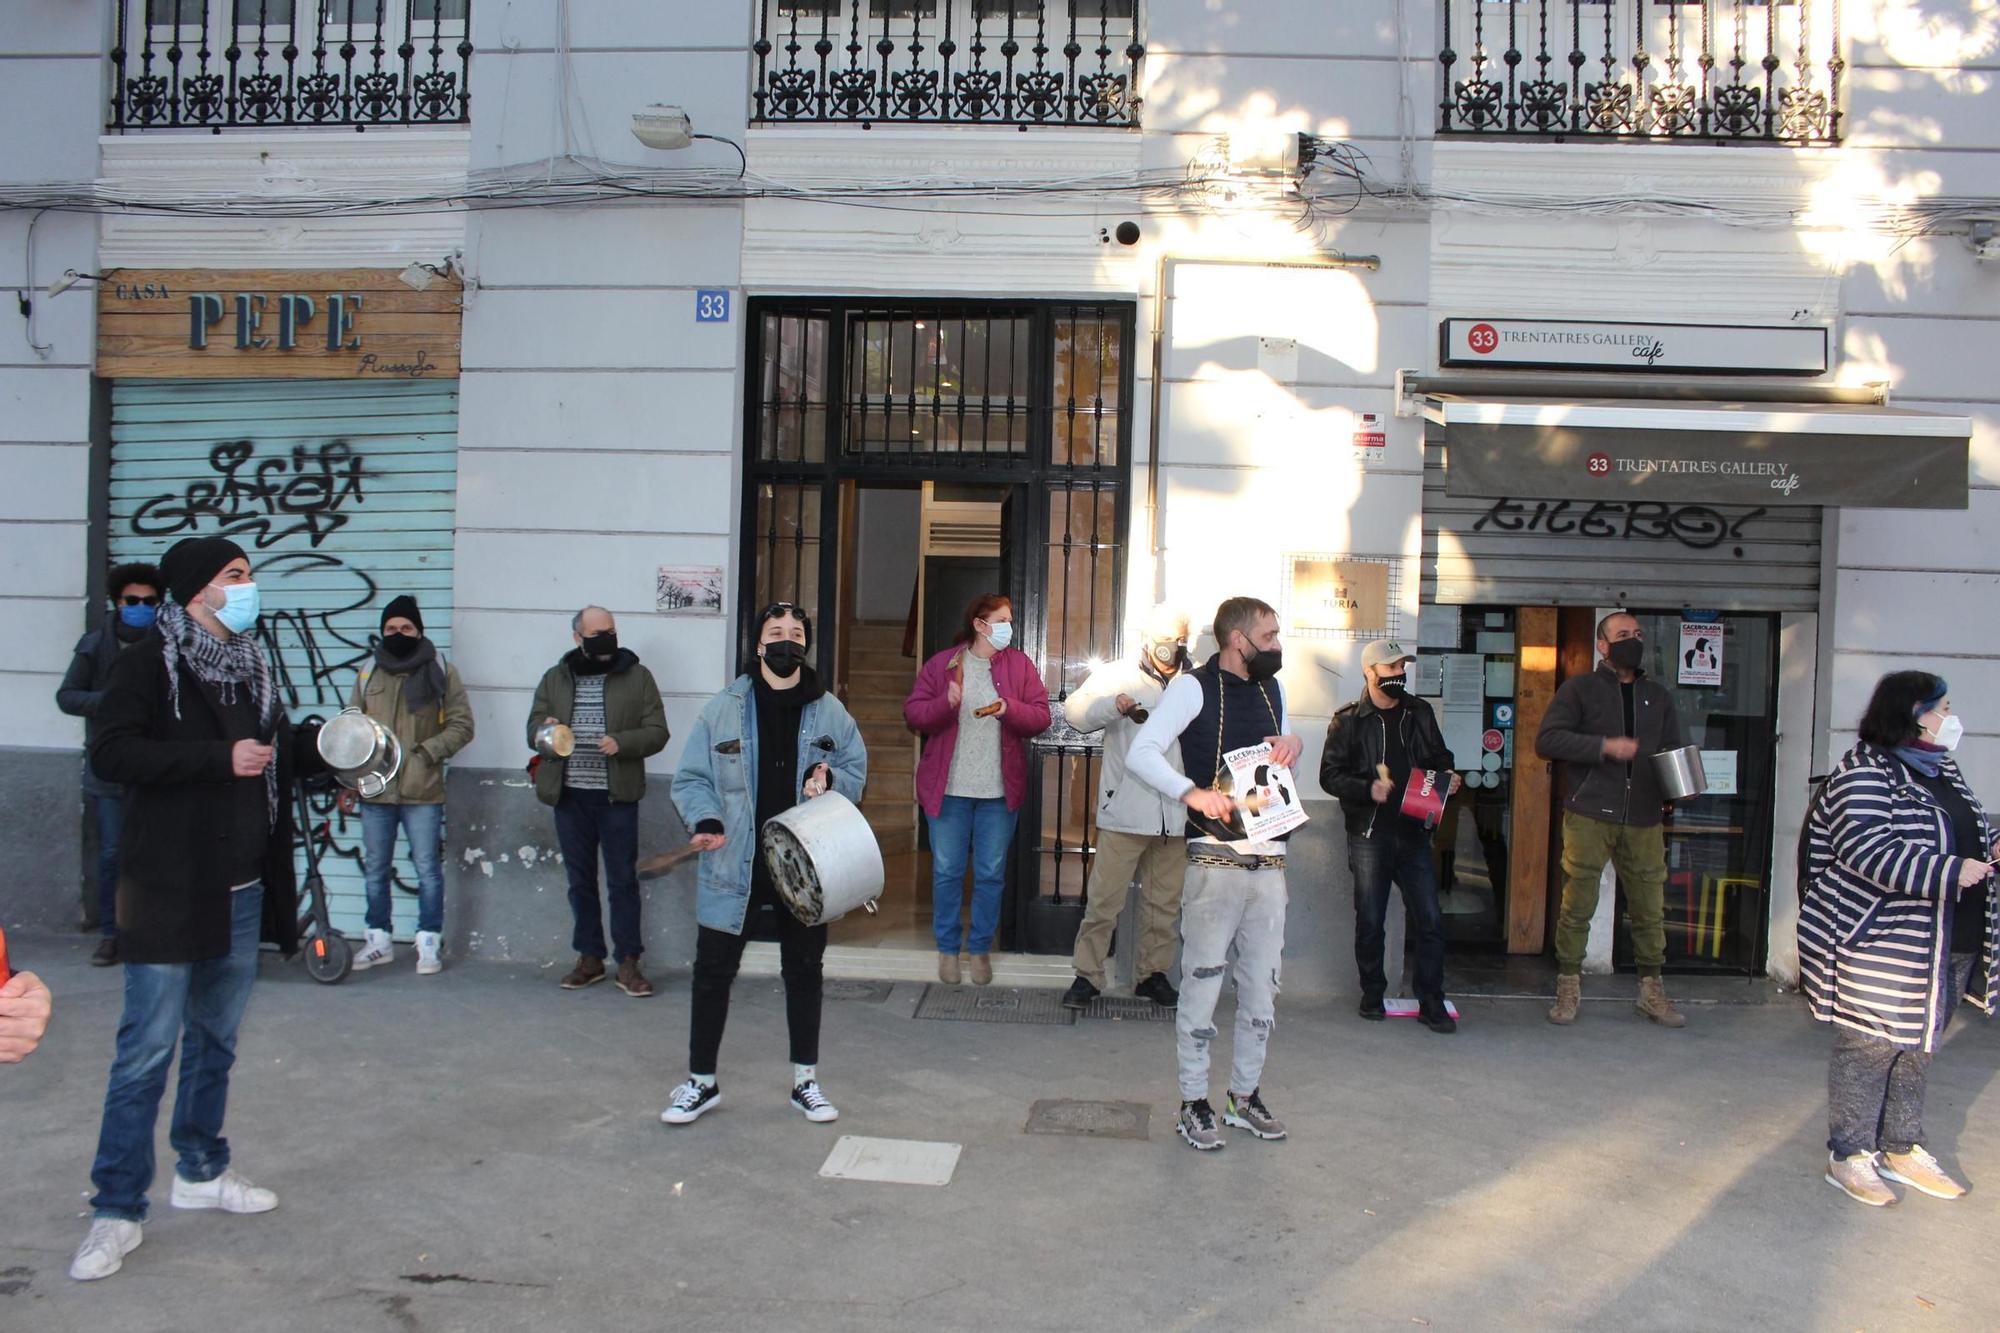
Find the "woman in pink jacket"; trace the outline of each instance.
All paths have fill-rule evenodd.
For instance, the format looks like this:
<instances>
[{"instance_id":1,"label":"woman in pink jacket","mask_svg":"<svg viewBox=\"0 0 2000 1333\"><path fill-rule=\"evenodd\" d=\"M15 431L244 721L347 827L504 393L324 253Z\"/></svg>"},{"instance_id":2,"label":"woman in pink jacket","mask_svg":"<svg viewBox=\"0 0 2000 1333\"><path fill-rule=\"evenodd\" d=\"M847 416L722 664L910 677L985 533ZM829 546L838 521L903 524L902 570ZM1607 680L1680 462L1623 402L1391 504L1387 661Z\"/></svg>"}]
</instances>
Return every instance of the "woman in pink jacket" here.
<instances>
[{"instance_id":1,"label":"woman in pink jacket","mask_svg":"<svg viewBox=\"0 0 2000 1333\"><path fill-rule=\"evenodd\" d=\"M916 777L917 795L928 819L933 865L934 928L940 981L956 985L961 979L961 910L968 861L973 871L972 923L964 942L970 981L983 986L993 978L989 955L1000 912L1009 847L1029 782L1028 740L1048 728L1051 717L1046 691L1033 660L1012 645L1014 628L1011 600L1002 594L984 594L971 603L954 645L926 661L904 706L905 723L925 738Z\"/></svg>"}]
</instances>

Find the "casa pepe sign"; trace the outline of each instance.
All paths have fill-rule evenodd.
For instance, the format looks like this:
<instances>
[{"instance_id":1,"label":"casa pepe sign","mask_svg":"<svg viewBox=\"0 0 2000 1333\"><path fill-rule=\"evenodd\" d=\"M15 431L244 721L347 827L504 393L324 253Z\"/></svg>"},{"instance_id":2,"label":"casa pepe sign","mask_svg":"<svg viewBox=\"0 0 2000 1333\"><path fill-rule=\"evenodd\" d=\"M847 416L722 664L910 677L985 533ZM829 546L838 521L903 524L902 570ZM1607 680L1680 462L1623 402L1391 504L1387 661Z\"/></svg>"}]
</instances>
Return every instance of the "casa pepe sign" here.
<instances>
[{"instance_id":1,"label":"casa pepe sign","mask_svg":"<svg viewBox=\"0 0 2000 1333\"><path fill-rule=\"evenodd\" d=\"M1691 373L1819 376L1828 370L1829 334L1824 327L1661 324L1472 317L1445 319L1441 325L1440 364L1446 367L1469 368L1584 370L1635 373Z\"/></svg>"}]
</instances>

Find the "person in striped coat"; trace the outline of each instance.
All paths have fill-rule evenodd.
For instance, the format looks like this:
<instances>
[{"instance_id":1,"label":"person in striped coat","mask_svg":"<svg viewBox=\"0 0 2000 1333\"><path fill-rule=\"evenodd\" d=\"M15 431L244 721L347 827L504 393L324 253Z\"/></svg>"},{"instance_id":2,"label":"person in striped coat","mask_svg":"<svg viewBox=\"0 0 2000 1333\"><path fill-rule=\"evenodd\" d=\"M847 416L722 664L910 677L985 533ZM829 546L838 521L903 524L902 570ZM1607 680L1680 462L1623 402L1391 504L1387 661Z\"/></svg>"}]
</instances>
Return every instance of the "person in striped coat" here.
<instances>
[{"instance_id":1,"label":"person in striped coat","mask_svg":"<svg viewBox=\"0 0 2000 1333\"><path fill-rule=\"evenodd\" d=\"M1799 939L1802 986L1815 1018L1835 1027L1829 1070L1829 1182L1871 1207L1898 1202L1885 1180L1901 1183L1937 1198L1954 1199L1966 1193L1923 1145L1922 1112L1928 1067L1946 1026L1962 999L1991 1015L2000 992L1993 975L2000 930L1991 859L2000 855L1995 828L1949 755L1963 733L1941 676L1902 670L1882 677L1859 725L1859 743L1842 758L1812 804L1808 819Z\"/></svg>"}]
</instances>

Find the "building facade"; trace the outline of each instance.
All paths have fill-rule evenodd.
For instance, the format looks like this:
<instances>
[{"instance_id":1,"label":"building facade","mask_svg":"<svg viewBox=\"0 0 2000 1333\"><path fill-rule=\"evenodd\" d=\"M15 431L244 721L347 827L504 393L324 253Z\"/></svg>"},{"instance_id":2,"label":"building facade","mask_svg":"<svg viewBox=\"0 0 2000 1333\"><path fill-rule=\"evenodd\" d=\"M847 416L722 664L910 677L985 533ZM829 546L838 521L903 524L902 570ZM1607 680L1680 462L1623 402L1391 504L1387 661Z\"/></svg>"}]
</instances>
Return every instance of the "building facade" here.
<instances>
[{"instance_id":1,"label":"building facade","mask_svg":"<svg viewBox=\"0 0 2000 1333\"><path fill-rule=\"evenodd\" d=\"M728 0L703 4L395 0L369 6L28 0L0 43L12 145L0 231L20 259L23 334L0 354L11 737L8 923L71 924L86 847L74 783L80 728L52 703L72 639L101 614L103 568L193 533L231 532L264 567L266 633L298 715L338 708L384 599L412 591L474 698L479 734L449 778L447 948L473 956L549 960L568 938L554 832L523 771L528 699L583 603L604 603L660 683L676 738L741 662L743 623L768 601L797 600L818 620L817 659L867 730L876 774L867 805L892 871L883 917L837 934L836 966L897 976L926 968L902 691L974 591L1004 589L1057 700L1159 599L1206 620L1221 597L1250 592L1277 604L1287 632L1285 683L1309 774L1371 637L1411 643L1471 778L1439 839L1453 938L1472 955L1542 954L1551 928L1552 776L1524 737L1561 676L1589 666L1591 624L1609 606L1636 609L1720 790L1675 813L1668 900L1675 967L1794 976L1794 845L1808 795L1882 670L1921 664L1950 677L1969 724L1963 762L1980 789L2000 778L1982 686L2000 675L1983 617L2000 606L2000 562L1985 547L2000 465L2000 410L1988 369L2000 330L2000 152L1990 84L2000 63L2000 11L1982 0L1564 5L1546 1ZM1059 973L1081 907L1096 770L1091 742L1060 725L1041 741L1004 932L1020 974ZM1336 811L1322 801L1295 844L1289 981L1305 991L1352 987L1350 895ZM675 963L692 947L692 873L648 886L648 948ZM325 812L336 921L358 926L357 830ZM656 760L642 827L661 850L683 836L664 792L679 740ZM1615 895L1607 894L1592 965L1623 960Z\"/></svg>"}]
</instances>

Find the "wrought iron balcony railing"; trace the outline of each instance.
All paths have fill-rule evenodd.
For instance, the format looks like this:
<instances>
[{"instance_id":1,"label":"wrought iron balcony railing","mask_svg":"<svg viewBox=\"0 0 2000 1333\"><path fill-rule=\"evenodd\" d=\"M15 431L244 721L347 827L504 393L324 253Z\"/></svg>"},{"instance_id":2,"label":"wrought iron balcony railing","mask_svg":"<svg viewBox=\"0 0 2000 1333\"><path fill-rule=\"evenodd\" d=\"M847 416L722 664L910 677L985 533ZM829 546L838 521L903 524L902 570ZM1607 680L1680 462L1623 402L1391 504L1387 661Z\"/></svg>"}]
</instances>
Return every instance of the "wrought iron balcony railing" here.
<instances>
[{"instance_id":1,"label":"wrought iron balcony railing","mask_svg":"<svg viewBox=\"0 0 2000 1333\"><path fill-rule=\"evenodd\" d=\"M250 127L461 124L468 120L469 0L119 0L109 127L114 130Z\"/></svg>"},{"instance_id":2,"label":"wrought iron balcony railing","mask_svg":"<svg viewBox=\"0 0 2000 1333\"><path fill-rule=\"evenodd\" d=\"M1006 125L1137 126L1139 119L1137 77L1144 50L1137 37L1137 0L759 0L753 120L764 123L950 123Z\"/></svg>"},{"instance_id":3,"label":"wrought iron balcony railing","mask_svg":"<svg viewBox=\"0 0 2000 1333\"><path fill-rule=\"evenodd\" d=\"M1809 145L1838 143L1841 129L1839 0L1443 0L1441 133L1508 135L1547 138L1639 138Z\"/></svg>"}]
</instances>

